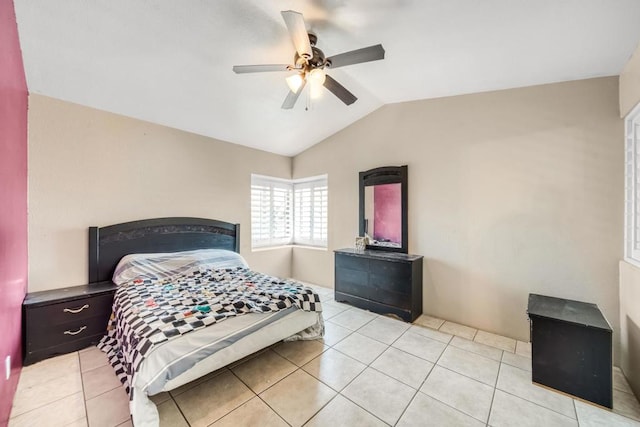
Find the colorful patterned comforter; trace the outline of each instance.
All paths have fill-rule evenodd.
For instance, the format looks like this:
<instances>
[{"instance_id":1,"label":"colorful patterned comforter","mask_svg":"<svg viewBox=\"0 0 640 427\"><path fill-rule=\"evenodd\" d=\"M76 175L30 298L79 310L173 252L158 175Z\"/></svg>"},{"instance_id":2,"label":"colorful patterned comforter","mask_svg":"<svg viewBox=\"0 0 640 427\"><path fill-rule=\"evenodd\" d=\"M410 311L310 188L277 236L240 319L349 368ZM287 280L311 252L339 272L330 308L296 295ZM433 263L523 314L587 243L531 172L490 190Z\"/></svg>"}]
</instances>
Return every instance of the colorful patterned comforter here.
<instances>
[{"instance_id":1,"label":"colorful patterned comforter","mask_svg":"<svg viewBox=\"0 0 640 427\"><path fill-rule=\"evenodd\" d=\"M98 347L105 351L120 380L126 387L129 394L133 399L133 378L144 358L153 347L191 332L242 314L253 312L264 313L283 310L294 306L301 310L318 312L322 311L319 296L310 289L297 282L279 279L249 270L243 267L222 269L195 269L169 278L153 279L145 278L135 279L120 286L115 296L108 334L103 338Z\"/></svg>"}]
</instances>

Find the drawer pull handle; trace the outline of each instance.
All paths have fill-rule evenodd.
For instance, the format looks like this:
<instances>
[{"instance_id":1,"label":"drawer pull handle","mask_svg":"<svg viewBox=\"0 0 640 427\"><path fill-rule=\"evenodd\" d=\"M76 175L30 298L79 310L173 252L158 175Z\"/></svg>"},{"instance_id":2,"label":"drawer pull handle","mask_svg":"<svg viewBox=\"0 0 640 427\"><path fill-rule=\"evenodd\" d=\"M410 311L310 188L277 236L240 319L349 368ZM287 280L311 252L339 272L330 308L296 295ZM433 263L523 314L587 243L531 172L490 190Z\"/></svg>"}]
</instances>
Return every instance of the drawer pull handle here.
<instances>
[{"instance_id":1,"label":"drawer pull handle","mask_svg":"<svg viewBox=\"0 0 640 427\"><path fill-rule=\"evenodd\" d=\"M75 314L79 313L85 309L89 308L89 304L86 304L81 307L77 309L64 308L63 311L64 312Z\"/></svg>"},{"instance_id":2,"label":"drawer pull handle","mask_svg":"<svg viewBox=\"0 0 640 427\"><path fill-rule=\"evenodd\" d=\"M64 334L69 335L76 335L80 333L87 328L86 326L82 326L81 328L76 331L69 331L71 330L64 331Z\"/></svg>"}]
</instances>

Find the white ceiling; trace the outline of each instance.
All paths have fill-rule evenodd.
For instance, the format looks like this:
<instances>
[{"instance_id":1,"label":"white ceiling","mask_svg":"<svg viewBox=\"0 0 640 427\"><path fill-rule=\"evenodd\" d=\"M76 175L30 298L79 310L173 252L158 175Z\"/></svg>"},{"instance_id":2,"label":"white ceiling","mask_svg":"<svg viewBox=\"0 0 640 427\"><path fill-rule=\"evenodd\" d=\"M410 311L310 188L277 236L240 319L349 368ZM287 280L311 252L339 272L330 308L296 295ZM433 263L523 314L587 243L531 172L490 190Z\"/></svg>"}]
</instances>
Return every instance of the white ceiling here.
<instances>
[{"instance_id":1,"label":"white ceiling","mask_svg":"<svg viewBox=\"0 0 640 427\"><path fill-rule=\"evenodd\" d=\"M640 39L640 0L348 0L135 0L14 0L29 91L243 145L285 155L295 155L377 109L383 104L619 74ZM234 64L292 63L294 49L279 11L292 9L304 14L308 28L318 35L318 46L327 56L379 43L386 49L386 59L328 71L359 98L355 104L346 106L326 90L307 112L303 95L293 110L279 109L288 91L285 81L286 73L233 74Z\"/></svg>"}]
</instances>

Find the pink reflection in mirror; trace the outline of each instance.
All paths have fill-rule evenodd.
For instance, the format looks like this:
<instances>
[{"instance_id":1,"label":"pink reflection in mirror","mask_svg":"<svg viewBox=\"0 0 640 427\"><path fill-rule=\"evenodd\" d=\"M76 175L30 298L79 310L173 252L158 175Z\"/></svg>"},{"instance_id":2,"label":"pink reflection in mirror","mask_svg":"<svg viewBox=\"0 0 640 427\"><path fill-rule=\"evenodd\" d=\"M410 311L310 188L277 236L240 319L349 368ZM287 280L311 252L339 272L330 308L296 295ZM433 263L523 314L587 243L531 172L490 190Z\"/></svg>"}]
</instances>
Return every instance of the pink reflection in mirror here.
<instances>
[{"instance_id":1,"label":"pink reflection in mirror","mask_svg":"<svg viewBox=\"0 0 640 427\"><path fill-rule=\"evenodd\" d=\"M381 243L395 243L401 245L402 226L401 197L401 183L388 184L375 185L373 197L374 201L374 217L373 239Z\"/></svg>"}]
</instances>

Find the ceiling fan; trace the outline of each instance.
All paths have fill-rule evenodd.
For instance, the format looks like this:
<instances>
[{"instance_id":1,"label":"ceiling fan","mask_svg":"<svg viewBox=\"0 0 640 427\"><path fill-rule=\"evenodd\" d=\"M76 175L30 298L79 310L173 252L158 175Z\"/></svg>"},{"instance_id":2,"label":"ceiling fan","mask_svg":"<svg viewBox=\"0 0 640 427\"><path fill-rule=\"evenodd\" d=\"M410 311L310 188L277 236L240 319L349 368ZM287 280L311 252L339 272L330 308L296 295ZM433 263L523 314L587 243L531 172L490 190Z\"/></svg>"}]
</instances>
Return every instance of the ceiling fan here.
<instances>
[{"instance_id":1,"label":"ceiling fan","mask_svg":"<svg viewBox=\"0 0 640 427\"><path fill-rule=\"evenodd\" d=\"M290 90L282 105L282 109L291 109L295 104L306 83L322 85L347 105L352 105L358 98L325 72L325 68L333 68L384 59L385 52L381 44L363 48L335 55L327 58L322 51L316 47L317 38L315 34L307 32L305 21L301 13L289 10L281 12L296 50L293 64L238 65L233 67L233 71L238 74L247 73L281 71L292 71L296 73L286 78Z\"/></svg>"}]
</instances>

